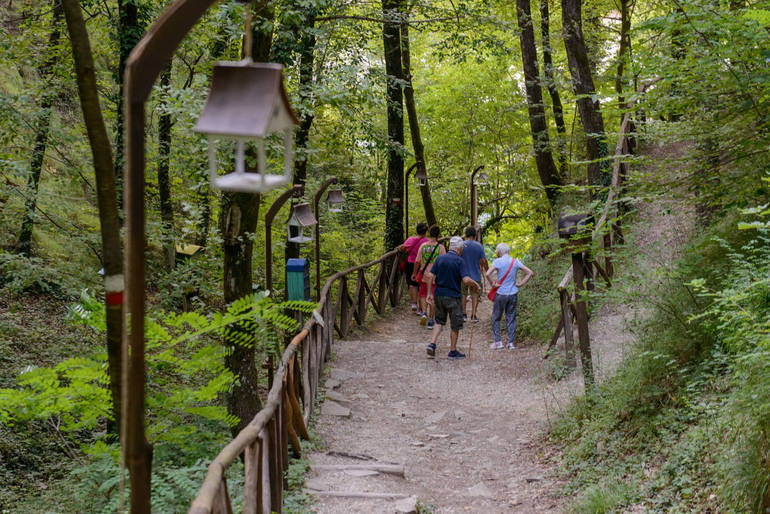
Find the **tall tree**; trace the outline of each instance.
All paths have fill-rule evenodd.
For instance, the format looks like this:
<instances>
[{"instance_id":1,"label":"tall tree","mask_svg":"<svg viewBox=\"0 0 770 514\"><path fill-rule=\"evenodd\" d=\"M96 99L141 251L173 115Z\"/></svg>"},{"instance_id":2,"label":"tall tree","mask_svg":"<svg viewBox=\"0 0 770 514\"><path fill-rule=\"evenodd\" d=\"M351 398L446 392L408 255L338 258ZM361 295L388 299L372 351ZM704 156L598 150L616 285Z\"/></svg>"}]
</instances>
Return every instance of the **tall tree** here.
<instances>
[{"instance_id":1,"label":"tall tree","mask_svg":"<svg viewBox=\"0 0 770 514\"><path fill-rule=\"evenodd\" d=\"M254 240L258 219L261 196L257 194L224 192L222 196L222 201L219 225L223 242L224 259L223 288L225 302L230 303L252 293L253 271L252 263ZM233 335L227 337L226 343L230 350L229 354L225 357L225 366L237 376L238 380L227 394L226 402L229 413L239 418L239 424L231 429L234 436L249 424L261 407L261 403L258 392L258 371L255 360L256 354L255 334L251 331L246 338L240 338L235 334L249 331L247 324L233 326L231 331ZM272 24L274 16L271 0L259 0L254 7L255 19L251 29L253 33L251 55L255 61L265 61L269 60L272 36ZM247 3L246 8L251 9L253 4Z\"/></svg>"},{"instance_id":2,"label":"tall tree","mask_svg":"<svg viewBox=\"0 0 770 514\"><path fill-rule=\"evenodd\" d=\"M582 8L581 0L561 0L564 41L574 90L578 98L577 103L586 138L586 157L589 162L587 166L588 183L594 185L609 185L610 177L607 161L602 159L608 155L603 119L599 101L596 94L582 28L581 12Z\"/></svg>"},{"instance_id":3,"label":"tall tree","mask_svg":"<svg viewBox=\"0 0 770 514\"><path fill-rule=\"evenodd\" d=\"M557 186L561 185L561 179L553 160L544 109L533 26L529 0L516 0L517 20L519 28L520 40L529 118L537 170L549 201L553 205L558 194Z\"/></svg>"},{"instance_id":4,"label":"tall tree","mask_svg":"<svg viewBox=\"0 0 770 514\"><path fill-rule=\"evenodd\" d=\"M623 88L625 64L631 49L631 39L630 35L631 23L631 13L634 4L634 0L619 0L620 4L621 24L620 38L616 68L615 89L618 96L618 102L620 110L624 110L626 106Z\"/></svg>"},{"instance_id":5,"label":"tall tree","mask_svg":"<svg viewBox=\"0 0 770 514\"><path fill-rule=\"evenodd\" d=\"M53 1L53 14L48 42L48 55L44 63L39 67L38 72L43 85L42 99L40 103L40 112L36 121L35 130L35 140L32 152L27 179L27 195L25 204L26 212L18 238L17 248L23 255L30 256L32 252L31 244L35 212L37 208L37 198L40 178L50 130L50 124L53 105L56 94L54 88L45 84L51 77L53 67L57 59L57 49L60 37L60 25L64 15L61 3L57 0Z\"/></svg>"},{"instance_id":6,"label":"tall tree","mask_svg":"<svg viewBox=\"0 0 770 514\"><path fill-rule=\"evenodd\" d=\"M212 211L211 206L212 198L212 194L210 189L207 164L205 160L201 163L200 170L203 172L195 174L196 182L194 189L197 204L200 208L196 238L196 244L205 247L208 242ZM229 24L229 18L226 17L224 21L220 23L216 37L210 49L210 54L213 60L219 60L225 53L227 47Z\"/></svg>"},{"instance_id":7,"label":"tall tree","mask_svg":"<svg viewBox=\"0 0 770 514\"><path fill-rule=\"evenodd\" d=\"M417 115L412 78L408 25L408 20L404 20L401 26L401 36L400 41L402 57L402 64L405 84L404 89L404 97L408 118L413 149L418 170L427 178L427 168L424 155L424 147L420 133L419 121ZM434 209L428 179L426 178L424 184L420 186L420 190L427 223L431 225L438 224ZM404 209L408 209L409 205L404 205ZM410 187L407 182L403 187ZM409 232L409 226L404 228Z\"/></svg>"},{"instance_id":8,"label":"tall tree","mask_svg":"<svg viewBox=\"0 0 770 514\"><path fill-rule=\"evenodd\" d=\"M401 87L403 77L400 42L400 0L382 0L383 20L383 37L386 79L387 123L388 138L387 167L385 246L390 251L403 241L403 221L404 161L403 157L404 139L403 108L403 96Z\"/></svg>"},{"instance_id":9,"label":"tall tree","mask_svg":"<svg viewBox=\"0 0 770 514\"><path fill-rule=\"evenodd\" d=\"M121 413L122 343L123 285L123 262L120 235L120 226L112 151L109 138L100 107L94 63L89 39L79 0L62 0L75 66L75 71L80 101L92 154L95 175L105 282L106 326L106 340L113 413L116 424L120 428Z\"/></svg>"},{"instance_id":10,"label":"tall tree","mask_svg":"<svg viewBox=\"0 0 770 514\"><path fill-rule=\"evenodd\" d=\"M159 155L157 173L161 220L162 241L164 252L164 258L166 269L170 271L174 268L175 262L174 215L171 199L170 176L169 178L172 123L168 97L172 71L172 66L170 65L161 73L160 84L162 92L161 105L161 111L158 124L158 151Z\"/></svg>"},{"instance_id":11,"label":"tall tree","mask_svg":"<svg viewBox=\"0 0 770 514\"><path fill-rule=\"evenodd\" d=\"M299 126L295 134L295 146L296 150L294 163L293 178L293 184L305 184L307 177L309 136L314 117L313 103L314 71L314 60L316 44L314 29L318 9L314 1L297 5L298 12L288 12L293 21L286 26L284 31L288 31L294 36L291 41L282 41L282 45L274 45L274 55L287 67L294 49L298 55L299 71L298 93L301 98L300 102L303 108L299 112ZM300 254L300 244L287 241L285 252L285 258L297 258ZM283 47L276 50L276 46Z\"/></svg>"},{"instance_id":12,"label":"tall tree","mask_svg":"<svg viewBox=\"0 0 770 514\"><path fill-rule=\"evenodd\" d=\"M145 22L141 7L140 0L118 0L118 10L117 37L119 51L117 77L118 93L115 132L115 155L114 172L116 176L119 209L122 210L123 200L122 187L124 160L123 130L124 122L123 93L125 65L129 55L144 33Z\"/></svg>"},{"instance_id":13,"label":"tall tree","mask_svg":"<svg viewBox=\"0 0 770 514\"><path fill-rule=\"evenodd\" d=\"M566 135L566 127L564 121L563 108L553 70L552 55L550 36L550 21L549 4L550 0L540 0L541 28L541 35L543 51L543 78L550 97L558 136L557 146L559 154L559 167L562 181L566 180L567 166Z\"/></svg>"}]
</instances>

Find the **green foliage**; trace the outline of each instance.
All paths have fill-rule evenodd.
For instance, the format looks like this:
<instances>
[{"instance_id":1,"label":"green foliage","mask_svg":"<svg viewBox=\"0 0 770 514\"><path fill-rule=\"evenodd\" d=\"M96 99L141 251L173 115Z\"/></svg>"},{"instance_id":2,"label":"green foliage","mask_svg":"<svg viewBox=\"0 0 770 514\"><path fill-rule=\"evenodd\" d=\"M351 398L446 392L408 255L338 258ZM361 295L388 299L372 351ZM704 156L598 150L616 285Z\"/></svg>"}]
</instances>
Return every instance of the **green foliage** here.
<instances>
[{"instance_id":1,"label":"green foliage","mask_svg":"<svg viewBox=\"0 0 770 514\"><path fill-rule=\"evenodd\" d=\"M180 314L158 312L146 321L148 438L155 446L153 465L153 507L161 512L185 510L206 472L205 464L227 439L228 429L239 422L222 406L221 395L237 380L222 364L229 347L220 344L224 338L231 344L261 345L262 351L278 351L276 331L296 329L297 322L286 314L286 309L310 313L315 305L308 302L273 303L265 293L232 302L225 312L206 316L193 312ZM73 510L92 512L115 512L119 499L118 446L105 443L103 428L112 415L105 352L99 351L90 355L67 359L51 367L29 367L16 378L16 388L0 389L0 424L20 429L39 421L53 422L66 449L80 445L89 457L86 463L73 472L77 483L71 499L77 506ZM71 319L96 331L104 331L104 305L84 290L80 302L68 308ZM234 487L243 475L234 471L230 483ZM85 436L89 433L97 434L95 443Z\"/></svg>"},{"instance_id":2,"label":"green foliage","mask_svg":"<svg viewBox=\"0 0 770 514\"><path fill-rule=\"evenodd\" d=\"M146 325L146 339L148 374L147 401L149 425L148 436L151 440L167 442L182 446L195 444L197 438L203 437L190 422L198 418L232 427L238 422L218 401L219 397L236 379L223 363L227 348L220 344L220 337L224 336L230 344L252 345L258 340L275 350L275 329L290 330L296 327L296 321L285 314L284 309L311 311L314 305L304 302L288 302L275 305L262 293L255 298L244 298L232 303L225 313L206 316L193 312L181 314L160 314L159 319L148 319ZM17 379L17 389L0 389L0 422L5 424L60 417L61 431L74 432L85 428L94 429L104 420L111 418L111 402L106 371L106 353L100 352L88 357L70 358L50 368L29 366ZM74 319L97 329L104 329L104 307L85 291L81 303L71 307L70 312ZM240 329L230 328L236 323Z\"/></svg>"},{"instance_id":3,"label":"green foliage","mask_svg":"<svg viewBox=\"0 0 770 514\"><path fill-rule=\"evenodd\" d=\"M38 294L58 294L71 295L75 288L72 280L44 262L42 258L34 257L28 258L20 254L0 251L0 291L16 295L33 293Z\"/></svg>"},{"instance_id":4,"label":"green foliage","mask_svg":"<svg viewBox=\"0 0 770 514\"><path fill-rule=\"evenodd\" d=\"M644 505L657 510L697 510L764 511L769 479L764 459L770 444L765 434L770 433L770 368L767 364L768 326L770 322L770 252L765 231L736 231L737 219L728 218L690 246L687 253L648 294L655 312L649 320L635 328L639 344L615 376L578 402L556 426L552 436L568 443L565 466L574 476L570 489L582 491L576 511L607 511L644 499ZM634 490L615 490L613 484L636 483Z\"/></svg>"}]
</instances>

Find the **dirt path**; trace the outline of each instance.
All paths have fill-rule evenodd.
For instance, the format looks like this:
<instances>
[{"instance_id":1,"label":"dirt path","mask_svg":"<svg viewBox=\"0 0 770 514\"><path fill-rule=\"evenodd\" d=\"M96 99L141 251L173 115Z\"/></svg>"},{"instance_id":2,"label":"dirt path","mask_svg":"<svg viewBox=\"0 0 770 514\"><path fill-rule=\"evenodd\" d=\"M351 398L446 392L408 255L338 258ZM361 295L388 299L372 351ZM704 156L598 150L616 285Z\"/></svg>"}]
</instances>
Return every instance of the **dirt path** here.
<instances>
[{"instance_id":1,"label":"dirt path","mask_svg":"<svg viewBox=\"0 0 770 514\"><path fill-rule=\"evenodd\" d=\"M563 486L547 462L548 447L542 442L554 413L552 408L567 404L570 396L583 388L578 373L556 384L545 379L548 364L542 358L542 346L508 350L489 350L491 305L487 300L480 307L481 322L475 328L471 358L460 361L448 361L448 330L442 335L436 360L426 359L425 348L430 332L418 325L416 316L405 310L373 324L368 332L357 339L337 342L329 387L341 382L331 395L352 412L348 418L322 412L315 426L326 447L311 457L314 464L359 464L367 461L339 455L346 454L406 465L406 479L390 476L352 476L344 472L314 472L307 486L326 491L390 492L418 497L422 503L436 506L435 512L552 512L561 510L557 493ZM363 512L395 512L394 500L331 498L321 496L313 509L320 513ZM467 323L458 346L467 353L470 327Z\"/></svg>"},{"instance_id":2,"label":"dirt path","mask_svg":"<svg viewBox=\"0 0 770 514\"><path fill-rule=\"evenodd\" d=\"M436 360L426 359L425 347L431 332L418 325L416 317L406 308L370 325L357 339L337 341L326 394L351 413L346 417L333 414L328 398L314 427L324 442L323 450L310 456L313 464L358 464L375 461L404 464L405 478L382 474L359 476L365 473L312 471L306 485L309 490L395 493L416 497L433 512L534 513L561 512L567 500L559 495L564 485L557 473L558 460L550 453L556 451L544 442L552 420L584 389L580 369L558 382L550 379L550 363L542 359L544 346L526 346L512 350L489 350L491 303L485 300L480 307L480 322L475 328L471 358L457 362L447 360L448 330L442 335ZM673 261L689 237L694 219L693 211L668 196L636 204L638 233L628 242L640 250L627 264L629 276L652 271ZM620 303L601 308L590 325L594 369L599 382L612 375L634 340L627 323L647 313ZM396 500L343 498L320 496L313 508L317 513L398 513ZM652 164L641 171L654 174L655 163L681 154L685 149L682 144L648 150ZM470 324L461 333L459 348L467 353ZM618 288L639 288L632 280L625 285L620 281ZM563 336L556 350L563 351Z\"/></svg>"}]
</instances>

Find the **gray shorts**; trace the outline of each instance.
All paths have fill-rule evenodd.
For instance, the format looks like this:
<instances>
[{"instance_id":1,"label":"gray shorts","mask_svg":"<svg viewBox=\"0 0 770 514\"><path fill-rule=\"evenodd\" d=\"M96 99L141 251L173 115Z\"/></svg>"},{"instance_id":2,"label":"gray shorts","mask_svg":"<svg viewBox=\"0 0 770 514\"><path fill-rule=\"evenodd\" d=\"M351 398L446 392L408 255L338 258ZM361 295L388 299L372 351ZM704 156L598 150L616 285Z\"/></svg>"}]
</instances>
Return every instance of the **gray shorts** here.
<instances>
[{"instance_id":1,"label":"gray shorts","mask_svg":"<svg viewBox=\"0 0 770 514\"><path fill-rule=\"evenodd\" d=\"M435 321L440 325L445 325L448 317L449 317L451 329L458 331L463 328L463 320L462 299L453 297L443 296L434 296L435 312Z\"/></svg>"}]
</instances>

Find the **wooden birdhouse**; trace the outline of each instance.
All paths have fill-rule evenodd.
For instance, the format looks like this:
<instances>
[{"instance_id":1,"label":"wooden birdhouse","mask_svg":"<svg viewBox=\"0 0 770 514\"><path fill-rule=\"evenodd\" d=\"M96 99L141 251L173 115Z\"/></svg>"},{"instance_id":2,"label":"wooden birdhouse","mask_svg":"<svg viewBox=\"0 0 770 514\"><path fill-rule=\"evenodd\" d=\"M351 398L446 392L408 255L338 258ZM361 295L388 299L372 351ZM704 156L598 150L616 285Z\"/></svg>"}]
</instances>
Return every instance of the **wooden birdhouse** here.
<instances>
[{"instance_id":1,"label":"wooden birdhouse","mask_svg":"<svg viewBox=\"0 0 770 514\"><path fill-rule=\"evenodd\" d=\"M327 199L328 208L329 212L338 213L343 211L342 207L344 202L344 198L343 193L341 189L333 189L328 192Z\"/></svg>"},{"instance_id":2,"label":"wooden birdhouse","mask_svg":"<svg viewBox=\"0 0 770 514\"><path fill-rule=\"evenodd\" d=\"M316 225L317 221L308 203L294 205L291 216L288 222L288 241L294 243L305 243L313 240L312 234L309 230L305 233L305 229Z\"/></svg>"},{"instance_id":3,"label":"wooden birdhouse","mask_svg":"<svg viewBox=\"0 0 770 514\"><path fill-rule=\"evenodd\" d=\"M427 174L424 170L420 169L419 168L415 174L415 179L417 183L417 185L421 187L426 185L427 183Z\"/></svg>"},{"instance_id":4,"label":"wooden birdhouse","mask_svg":"<svg viewBox=\"0 0 770 514\"><path fill-rule=\"evenodd\" d=\"M208 99L195 128L196 132L207 134L210 178L212 187L220 190L255 193L268 191L291 182L291 173L293 162L293 129L299 123L291 108L282 80L282 66L274 63L255 63L248 58L238 62L222 62L215 64ZM284 165L282 174L268 174L264 138L275 132L284 132ZM222 176L218 175L217 140L235 140L234 172ZM257 173L246 172L245 152L246 144L251 142L257 145Z\"/></svg>"}]
</instances>

